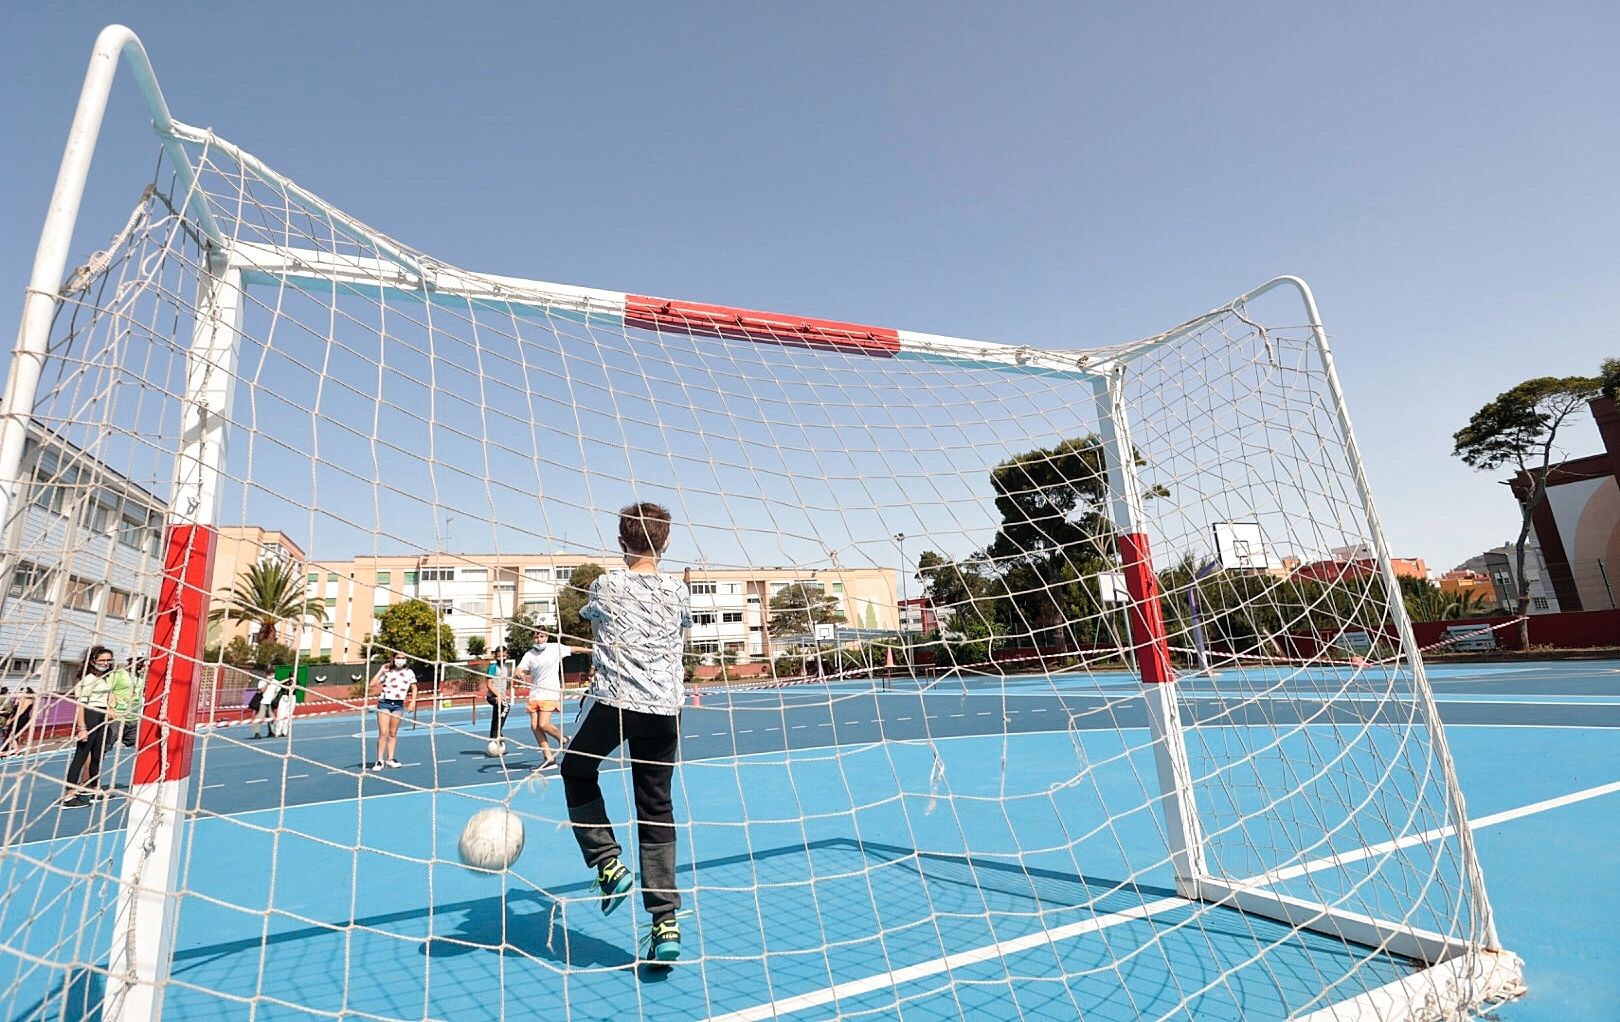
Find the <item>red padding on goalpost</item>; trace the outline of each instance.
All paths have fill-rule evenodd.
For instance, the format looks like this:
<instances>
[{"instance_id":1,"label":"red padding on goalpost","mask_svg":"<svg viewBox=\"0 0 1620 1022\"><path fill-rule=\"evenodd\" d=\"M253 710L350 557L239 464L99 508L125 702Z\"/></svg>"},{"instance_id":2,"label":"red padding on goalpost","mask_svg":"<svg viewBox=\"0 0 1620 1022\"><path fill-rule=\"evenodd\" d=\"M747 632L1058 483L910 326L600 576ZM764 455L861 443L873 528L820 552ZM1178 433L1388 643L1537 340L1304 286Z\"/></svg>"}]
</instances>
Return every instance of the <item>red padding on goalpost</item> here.
<instances>
[{"instance_id":1,"label":"red padding on goalpost","mask_svg":"<svg viewBox=\"0 0 1620 1022\"><path fill-rule=\"evenodd\" d=\"M893 329L637 295L627 295L624 317L628 325L696 335L748 340L797 347L824 348L879 357L891 357L902 349L898 331Z\"/></svg>"},{"instance_id":2,"label":"red padding on goalpost","mask_svg":"<svg viewBox=\"0 0 1620 1022\"><path fill-rule=\"evenodd\" d=\"M1144 682L1150 684L1171 682L1175 677L1170 656L1168 639L1163 621L1156 575L1152 569L1148 538L1144 533L1120 534L1118 542L1123 572L1131 599L1128 610L1134 648L1139 671Z\"/></svg>"},{"instance_id":3,"label":"red padding on goalpost","mask_svg":"<svg viewBox=\"0 0 1620 1022\"><path fill-rule=\"evenodd\" d=\"M212 565L217 543L216 530L206 526L175 526L168 529L163 577L160 587L132 785L183 779L191 773L195 730L196 682L200 671L205 637Z\"/></svg>"}]
</instances>

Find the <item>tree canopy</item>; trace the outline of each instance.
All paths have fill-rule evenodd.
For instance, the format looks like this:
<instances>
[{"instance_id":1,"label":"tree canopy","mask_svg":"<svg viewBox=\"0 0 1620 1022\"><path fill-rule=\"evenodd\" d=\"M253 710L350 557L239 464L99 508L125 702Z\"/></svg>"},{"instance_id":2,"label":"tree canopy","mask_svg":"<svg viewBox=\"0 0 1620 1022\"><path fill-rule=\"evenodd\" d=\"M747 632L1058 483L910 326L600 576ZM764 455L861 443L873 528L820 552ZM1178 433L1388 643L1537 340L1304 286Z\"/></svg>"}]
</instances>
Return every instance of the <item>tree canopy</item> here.
<instances>
[{"instance_id":1,"label":"tree canopy","mask_svg":"<svg viewBox=\"0 0 1620 1022\"><path fill-rule=\"evenodd\" d=\"M774 635L786 636L812 634L814 625L843 623L844 618L837 599L826 592L819 583L795 583L785 586L769 599L769 626Z\"/></svg>"},{"instance_id":2,"label":"tree canopy","mask_svg":"<svg viewBox=\"0 0 1620 1022\"><path fill-rule=\"evenodd\" d=\"M580 616L580 612L588 601L590 586L607 571L600 565L592 563L578 566L571 573L566 585L559 590L557 598L557 621L565 642L580 643L589 643L593 638L592 623Z\"/></svg>"},{"instance_id":3,"label":"tree canopy","mask_svg":"<svg viewBox=\"0 0 1620 1022\"><path fill-rule=\"evenodd\" d=\"M1454 455L1475 469L1494 470L1509 465L1528 471L1535 460L1546 462L1556 441L1558 431L1567 419L1599 392L1601 383L1592 377L1573 376L1569 377L1541 377L1527 380L1500 394L1473 414L1468 424L1454 434Z\"/></svg>"},{"instance_id":4,"label":"tree canopy","mask_svg":"<svg viewBox=\"0 0 1620 1022\"><path fill-rule=\"evenodd\" d=\"M243 621L257 624L254 643L276 642L280 622L287 620L297 622L307 615L318 621L327 620L327 609L324 600L305 597L305 581L302 573L293 565L268 560L255 562L240 574L225 597L226 605L209 613L210 621Z\"/></svg>"},{"instance_id":5,"label":"tree canopy","mask_svg":"<svg viewBox=\"0 0 1620 1022\"><path fill-rule=\"evenodd\" d=\"M374 658L384 658L401 652L411 659L411 665L421 678L424 665L444 663L455 658L456 639L453 629L442 621L439 611L431 604L419 599L410 599L392 605L381 615L377 632L369 640Z\"/></svg>"}]
</instances>

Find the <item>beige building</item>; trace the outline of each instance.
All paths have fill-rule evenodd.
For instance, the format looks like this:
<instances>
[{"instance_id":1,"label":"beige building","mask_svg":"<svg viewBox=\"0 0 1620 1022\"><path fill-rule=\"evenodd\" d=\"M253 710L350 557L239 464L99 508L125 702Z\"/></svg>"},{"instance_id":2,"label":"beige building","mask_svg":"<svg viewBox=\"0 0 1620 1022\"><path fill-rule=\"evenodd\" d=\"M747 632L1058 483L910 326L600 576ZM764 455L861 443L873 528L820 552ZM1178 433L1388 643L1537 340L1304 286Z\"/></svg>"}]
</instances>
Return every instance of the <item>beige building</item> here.
<instances>
[{"instance_id":1,"label":"beige building","mask_svg":"<svg viewBox=\"0 0 1620 1022\"><path fill-rule=\"evenodd\" d=\"M581 553L559 553L546 555L446 554L414 556L367 556L348 561L309 564L306 569L306 597L326 601L326 622L304 621L293 644L305 656L328 656L338 663L365 659L364 639L375 630L377 619L391 604L417 598L437 606L457 636L457 657L466 655L466 640L477 635L492 649L502 641L511 618L525 612L544 625L557 623L557 597L575 568L595 562L611 569L619 562ZM683 573L692 589L694 622L690 638L694 652L754 659L772 655L768 623L769 599L790 584L817 585L839 602L848 629L893 630L898 620L895 572L884 569L797 570L782 568L696 569Z\"/></svg>"}]
</instances>

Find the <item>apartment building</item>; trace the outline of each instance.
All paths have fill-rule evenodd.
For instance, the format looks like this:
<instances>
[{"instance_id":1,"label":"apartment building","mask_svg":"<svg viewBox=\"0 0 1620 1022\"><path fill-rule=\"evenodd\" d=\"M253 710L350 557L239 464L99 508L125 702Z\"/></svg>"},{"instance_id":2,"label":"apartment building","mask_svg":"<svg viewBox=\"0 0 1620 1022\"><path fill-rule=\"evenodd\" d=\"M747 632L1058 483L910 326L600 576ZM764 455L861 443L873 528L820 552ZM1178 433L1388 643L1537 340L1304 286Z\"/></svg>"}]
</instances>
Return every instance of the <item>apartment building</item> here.
<instances>
[{"instance_id":1,"label":"apartment building","mask_svg":"<svg viewBox=\"0 0 1620 1022\"><path fill-rule=\"evenodd\" d=\"M49 691L67 688L78 675L84 654L93 643L109 645L119 657L147 656L160 579L165 506L153 493L65 439L36 425L30 427L20 473L27 485L20 514L14 515L5 546L26 553L10 564L0 608L0 680L12 686L29 683Z\"/></svg>"},{"instance_id":2,"label":"apartment building","mask_svg":"<svg viewBox=\"0 0 1620 1022\"><path fill-rule=\"evenodd\" d=\"M375 630L377 618L393 603L419 598L437 607L456 635L458 656L465 655L467 638L478 636L492 649L503 641L509 621L520 612L543 624L556 625L559 594L576 568L593 562L611 568L619 562L588 554L564 552L532 555L460 554L367 556L348 561L309 564L306 574L306 596L326 602L326 622L303 621L294 644L303 656L325 655L341 663L365 658L364 638ZM690 637L692 652L748 660L774 655L769 632L769 601L786 587L797 583L820 588L837 601L847 623L853 627L892 630L898 627L895 572L883 569L796 570L784 568L682 569L679 573L692 589L694 625Z\"/></svg>"}]
</instances>

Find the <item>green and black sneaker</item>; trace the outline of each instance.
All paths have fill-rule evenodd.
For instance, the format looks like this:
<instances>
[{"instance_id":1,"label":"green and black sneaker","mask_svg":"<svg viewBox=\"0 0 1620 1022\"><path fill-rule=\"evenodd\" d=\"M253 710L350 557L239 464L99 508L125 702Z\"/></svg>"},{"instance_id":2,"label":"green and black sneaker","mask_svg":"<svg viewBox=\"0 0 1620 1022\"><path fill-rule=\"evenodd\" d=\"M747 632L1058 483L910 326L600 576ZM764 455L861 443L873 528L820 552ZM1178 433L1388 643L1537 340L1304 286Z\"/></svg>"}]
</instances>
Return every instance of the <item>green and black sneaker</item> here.
<instances>
[{"instance_id":1,"label":"green and black sneaker","mask_svg":"<svg viewBox=\"0 0 1620 1022\"><path fill-rule=\"evenodd\" d=\"M604 915L609 914L620 905L633 886L633 875L619 859L616 857L598 867L595 883L601 895L601 910Z\"/></svg>"},{"instance_id":2,"label":"green and black sneaker","mask_svg":"<svg viewBox=\"0 0 1620 1022\"><path fill-rule=\"evenodd\" d=\"M679 924L673 916L654 923L646 939L647 946L643 954L644 958L651 962L668 963L677 960L681 953L681 938Z\"/></svg>"}]
</instances>

